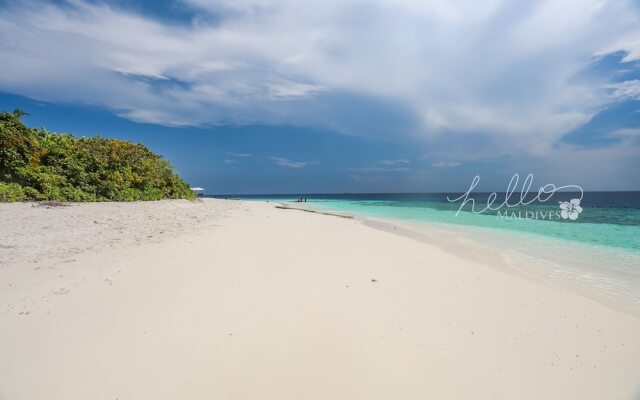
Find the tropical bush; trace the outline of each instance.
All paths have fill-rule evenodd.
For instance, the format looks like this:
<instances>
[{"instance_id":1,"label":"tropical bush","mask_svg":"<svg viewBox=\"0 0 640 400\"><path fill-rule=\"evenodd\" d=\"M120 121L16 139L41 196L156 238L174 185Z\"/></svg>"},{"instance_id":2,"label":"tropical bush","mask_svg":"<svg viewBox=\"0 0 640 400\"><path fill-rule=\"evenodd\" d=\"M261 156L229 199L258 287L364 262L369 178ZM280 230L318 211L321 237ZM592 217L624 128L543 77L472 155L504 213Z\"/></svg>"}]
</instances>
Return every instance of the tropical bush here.
<instances>
[{"instance_id":1,"label":"tropical bush","mask_svg":"<svg viewBox=\"0 0 640 400\"><path fill-rule=\"evenodd\" d=\"M0 182L0 202L10 202L21 201L25 199L25 194L22 188L19 184L13 183L7 184L3 182Z\"/></svg>"},{"instance_id":2,"label":"tropical bush","mask_svg":"<svg viewBox=\"0 0 640 400\"><path fill-rule=\"evenodd\" d=\"M196 198L188 185L175 173L167 160L149 150L141 143L98 137L76 137L70 134L59 134L42 129L27 128L21 120L23 111L17 110L12 113L0 112L0 201L43 200L74 201L119 201L156 200L168 198Z\"/></svg>"}]
</instances>

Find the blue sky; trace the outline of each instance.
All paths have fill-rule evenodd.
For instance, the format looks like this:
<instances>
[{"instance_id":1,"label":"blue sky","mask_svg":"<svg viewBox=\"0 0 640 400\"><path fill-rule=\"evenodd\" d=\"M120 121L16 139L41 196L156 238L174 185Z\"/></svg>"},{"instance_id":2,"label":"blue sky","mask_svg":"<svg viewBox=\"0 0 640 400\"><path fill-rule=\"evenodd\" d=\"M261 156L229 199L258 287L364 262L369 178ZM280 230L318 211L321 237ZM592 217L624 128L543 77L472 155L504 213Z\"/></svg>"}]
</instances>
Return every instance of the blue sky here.
<instances>
[{"instance_id":1,"label":"blue sky","mask_svg":"<svg viewBox=\"0 0 640 400\"><path fill-rule=\"evenodd\" d=\"M476 174L481 177L480 189L504 190L512 174L535 173L535 184L580 185L589 190L640 190L640 2L627 0L531 1L403 0L301 2L292 0L39 1L0 0L0 108L28 110L27 124L82 135L102 135L140 141L168 158L186 180L213 193L464 191Z\"/></svg>"}]
</instances>

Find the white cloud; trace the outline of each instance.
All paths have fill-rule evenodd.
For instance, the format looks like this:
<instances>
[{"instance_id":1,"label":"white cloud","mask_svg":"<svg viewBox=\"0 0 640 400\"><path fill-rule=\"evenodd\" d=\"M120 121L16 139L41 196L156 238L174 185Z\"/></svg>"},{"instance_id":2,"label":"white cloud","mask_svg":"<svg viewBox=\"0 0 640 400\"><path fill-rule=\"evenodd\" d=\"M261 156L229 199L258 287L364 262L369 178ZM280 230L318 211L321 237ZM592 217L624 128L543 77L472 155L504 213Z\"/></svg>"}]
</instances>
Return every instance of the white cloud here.
<instances>
[{"instance_id":1,"label":"white cloud","mask_svg":"<svg viewBox=\"0 0 640 400\"><path fill-rule=\"evenodd\" d=\"M399 159L395 160L381 160L377 162L384 165L390 165L388 166L403 164L410 164L410 161L405 159Z\"/></svg>"},{"instance_id":2,"label":"white cloud","mask_svg":"<svg viewBox=\"0 0 640 400\"><path fill-rule=\"evenodd\" d=\"M640 138L640 128L621 128L623 129L618 129L613 131L608 135L616 138L627 139Z\"/></svg>"},{"instance_id":3,"label":"white cloud","mask_svg":"<svg viewBox=\"0 0 640 400\"><path fill-rule=\"evenodd\" d=\"M247 157L251 157L254 155L247 153L243 153L227 152L226 154L231 156L238 157L243 157L243 158Z\"/></svg>"},{"instance_id":4,"label":"white cloud","mask_svg":"<svg viewBox=\"0 0 640 400\"><path fill-rule=\"evenodd\" d=\"M322 92L323 88L317 85L283 81L279 83L268 83L267 87L272 99L291 99L308 97Z\"/></svg>"},{"instance_id":5,"label":"white cloud","mask_svg":"<svg viewBox=\"0 0 640 400\"><path fill-rule=\"evenodd\" d=\"M640 60L640 14L633 0L506 1L438 0L381 0L374 2L343 0L304 2L292 0L182 0L202 14L191 24L170 24L120 9L79 0L71 0L64 6L39 1L9 3L0 10L0 55L4 71L0 76L0 90L48 101L86 103L106 107L131 120L178 126L237 123L250 123L319 125L364 136L371 133L356 123L366 117L350 115L332 96L348 93L394 105L414 116L418 124L387 131L388 136L416 135L431 138L455 132L488 135L500 143L508 143L508 151L544 154L566 133L586 123L595 114L614 101L639 98L638 80L612 84L603 77L583 75L593 57L620 50L629 52L624 61ZM216 15L215 22L209 23L208 14Z\"/></svg>"},{"instance_id":6,"label":"white cloud","mask_svg":"<svg viewBox=\"0 0 640 400\"><path fill-rule=\"evenodd\" d=\"M630 80L617 83L613 83L605 86L607 88L611 90L610 98L615 101L636 100L640 100L640 80Z\"/></svg>"},{"instance_id":7,"label":"white cloud","mask_svg":"<svg viewBox=\"0 0 640 400\"><path fill-rule=\"evenodd\" d=\"M270 160L274 161L277 165L286 167L291 168L302 168L308 165L313 164L317 164L317 162L313 161L292 161L285 158L279 157L269 157Z\"/></svg>"},{"instance_id":8,"label":"white cloud","mask_svg":"<svg viewBox=\"0 0 640 400\"><path fill-rule=\"evenodd\" d=\"M598 148L591 148L565 144L560 145L550 151L545 161L525 156L516 160L520 163L531 166L530 170L522 170L523 173L535 172L536 180L544 184L548 183L580 185L586 190L626 190L639 188L636 182L640 182L640 169L638 164L640 159L640 147L631 145L633 137L627 136L618 143L610 146Z\"/></svg>"},{"instance_id":9,"label":"white cloud","mask_svg":"<svg viewBox=\"0 0 640 400\"><path fill-rule=\"evenodd\" d=\"M350 171L369 173L370 172L404 172L411 171L411 169L407 167L392 167L394 166L387 167L369 166L367 167L348 168L347 170Z\"/></svg>"},{"instance_id":10,"label":"white cloud","mask_svg":"<svg viewBox=\"0 0 640 400\"><path fill-rule=\"evenodd\" d=\"M460 164L460 162L448 161L437 161L432 163L432 166L438 168L452 167L459 166Z\"/></svg>"}]
</instances>

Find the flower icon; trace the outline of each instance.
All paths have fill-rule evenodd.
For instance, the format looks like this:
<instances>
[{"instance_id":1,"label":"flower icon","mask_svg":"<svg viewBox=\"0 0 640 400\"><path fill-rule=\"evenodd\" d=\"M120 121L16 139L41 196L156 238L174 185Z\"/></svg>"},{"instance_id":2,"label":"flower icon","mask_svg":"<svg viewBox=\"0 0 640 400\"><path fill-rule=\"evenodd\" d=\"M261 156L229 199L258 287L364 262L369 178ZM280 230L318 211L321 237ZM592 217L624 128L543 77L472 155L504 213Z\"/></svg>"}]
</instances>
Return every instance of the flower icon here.
<instances>
[{"instance_id":1,"label":"flower icon","mask_svg":"<svg viewBox=\"0 0 640 400\"><path fill-rule=\"evenodd\" d=\"M561 216L564 219L576 220L583 209L580 205L580 199L572 199L568 202L560 202Z\"/></svg>"}]
</instances>

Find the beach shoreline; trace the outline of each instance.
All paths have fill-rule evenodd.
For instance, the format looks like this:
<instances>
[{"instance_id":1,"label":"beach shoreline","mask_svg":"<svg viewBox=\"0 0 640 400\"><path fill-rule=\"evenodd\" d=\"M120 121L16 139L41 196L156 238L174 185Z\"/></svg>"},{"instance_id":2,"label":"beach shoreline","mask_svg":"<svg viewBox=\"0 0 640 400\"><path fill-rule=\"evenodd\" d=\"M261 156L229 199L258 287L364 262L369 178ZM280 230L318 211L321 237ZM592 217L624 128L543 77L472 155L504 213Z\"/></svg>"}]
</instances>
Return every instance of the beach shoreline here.
<instances>
[{"instance_id":1,"label":"beach shoreline","mask_svg":"<svg viewBox=\"0 0 640 400\"><path fill-rule=\"evenodd\" d=\"M566 290L588 297L604 305L640 318L640 273L634 265L640 263L640 252L631 249L591 244L530 232L485 226L480 226L425 220L417 220L344 211L327 206L319 207L314 203L300 205L283 202L282 207L355 218L370 227L405 236L420 241L437 245L452 254L481 261L488 265ZM460 253L459 248L467 249Z\"/></svg>"},{"instance_id":2,"label":"beach shoreline","mask_svg":"<svg viewBox=\"0 0 640 400\"><path fill-rule=\"evenodd\" d=\"M194 202L180 201L81 204L49 209L27 204L0 204L0 214L4 227L0 273L5 286L0 293L0 398L48 399L115 398L123 399L218 398L254 399L455 398L632 398L640 393L640 319L577 294L504 270L492 252L470 251L468 246L448 247L409 237L407 233L355 219L280 209L269 203L205 199Z\"/></svg>"}]
</instances>

